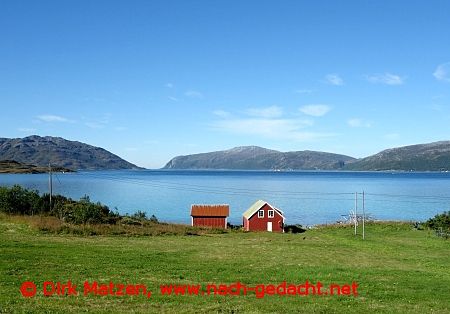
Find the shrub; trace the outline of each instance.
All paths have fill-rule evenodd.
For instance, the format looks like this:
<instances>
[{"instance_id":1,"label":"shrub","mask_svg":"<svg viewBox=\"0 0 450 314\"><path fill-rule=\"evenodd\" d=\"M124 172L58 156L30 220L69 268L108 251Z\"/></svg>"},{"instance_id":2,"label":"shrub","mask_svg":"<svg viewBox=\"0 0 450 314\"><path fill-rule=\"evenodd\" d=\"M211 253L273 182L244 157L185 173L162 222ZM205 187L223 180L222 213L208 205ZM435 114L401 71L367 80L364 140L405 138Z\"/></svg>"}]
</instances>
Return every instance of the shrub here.
<instances>
[{"instance_id":1,"label":"shrub","mask_svg":"<svg viewBox=\"0 0 450 314\"><path fill-rule=\"evenodd\" d=\"M284 226L284 232L289 233L297 234L298 233L303 233L307 230L302 227L303 226L296 224L298 225L288 225Z\"/></svg>"},{"instance_id":2,"label":"shrub","mask_svg":"<svg viewBox=\"0 0 450 314\"><path fill-rule=\"evenodd\" d=\"M450 211L446 211L448 212L443 212L442 214L438 214L432 218L431 218L425 222L425 224L428 228L435 229L441 228L445 230L450 229Z\"/></svg>"}]
</instances>

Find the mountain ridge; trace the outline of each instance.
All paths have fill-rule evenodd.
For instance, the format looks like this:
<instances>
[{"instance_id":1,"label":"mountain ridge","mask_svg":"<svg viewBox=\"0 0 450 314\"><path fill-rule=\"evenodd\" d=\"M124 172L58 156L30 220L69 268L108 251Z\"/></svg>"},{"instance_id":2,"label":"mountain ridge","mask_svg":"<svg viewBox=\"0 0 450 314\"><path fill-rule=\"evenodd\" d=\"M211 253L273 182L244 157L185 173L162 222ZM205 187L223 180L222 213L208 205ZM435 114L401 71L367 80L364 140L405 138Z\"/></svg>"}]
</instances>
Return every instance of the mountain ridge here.
<instances>
[{"instance_id":1,"label":"mountain ridge","mask_svg":"<svg viewBox=\"0 0 450 314\"><path fill-rule=\"evenodd\" d=\"M450 141L438 141L429 143L409 145L400 147L386 149L370 156L362 158L346 166L346 170L375 171L387 171L391 170L410 171L446 171L450 170Z\"/></svg>"},{"instance_id":2,"label":"mountain ridge","mask_svg":"<svg viewBox=\"0 0 450 314\"><path fill-rule=\"evenodd\" d=\"M337 170L341 168L348 162L355 160L353 157L331 153L311 151L281 152L257 146L240 146L225 150L188 155L177 156L170 160L162 169L210 169L275 170L283 170L290 169L295 170L301 168L305 170Z\"/></svg>"},{"instance_id":3,"label":"mountain ridge","mask_svg":"<svg viewBox=\"0 0 450 314\"><path fill-rule=\"evenodd\" d=\"M40 167L46 167L50 164L54 167L60 167L75 170L107 170L130 169L137 169L139 167L102 148L77 141L72 141L59 137L33 135L22 138L0 138L0 160L11 160L25 164L31 164Z\"/></svg>"},{"instance_id":4,"label":"mountain ridge","mask_svg":"<svg viewBox=\"0 0 450 314\"><path fill-rule=\"evenodd\" d=\"M386 149L378 153L359 159L349 156L332 153L306 150L300 151L282 152L257 146L240 146L225 150L196 154L177 156L171 159L162 169L191 169L270 170L333 170L358 171L450 171L450 141L438 141L429 143L410 145Z\"/></svg>"}]
</instances>

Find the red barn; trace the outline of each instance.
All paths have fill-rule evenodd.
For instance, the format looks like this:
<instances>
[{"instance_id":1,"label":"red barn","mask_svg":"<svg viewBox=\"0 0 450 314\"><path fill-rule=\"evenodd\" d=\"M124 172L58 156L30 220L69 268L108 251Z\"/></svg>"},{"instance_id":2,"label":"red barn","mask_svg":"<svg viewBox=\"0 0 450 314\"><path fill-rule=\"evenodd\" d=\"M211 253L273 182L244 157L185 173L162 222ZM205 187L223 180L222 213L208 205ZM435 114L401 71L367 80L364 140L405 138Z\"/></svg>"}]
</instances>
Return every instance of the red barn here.
<instances>
[{"instance_id":1,"label":"red barn","mask_svg":"<svg viewBox=\"0 0 450 314\"><path fill-rule=\"evenodd\" d=\"M284 232L284 224L285 218L283 212L279 209L262 200L257 200L243 215L243 226L245 231L255 231Z\"/></svg>"},{"instance_id":2,"label":"red barn","mask_svg":"<svg viewBox=\"0 0 450 314\"><path fill-rule=\"evenodd\" d=\"M192 205L191 208L192 226L200 226L207 227L220 228L227 229L227 218L229 215L229 205Z\"/></svg>"}]
</instances>

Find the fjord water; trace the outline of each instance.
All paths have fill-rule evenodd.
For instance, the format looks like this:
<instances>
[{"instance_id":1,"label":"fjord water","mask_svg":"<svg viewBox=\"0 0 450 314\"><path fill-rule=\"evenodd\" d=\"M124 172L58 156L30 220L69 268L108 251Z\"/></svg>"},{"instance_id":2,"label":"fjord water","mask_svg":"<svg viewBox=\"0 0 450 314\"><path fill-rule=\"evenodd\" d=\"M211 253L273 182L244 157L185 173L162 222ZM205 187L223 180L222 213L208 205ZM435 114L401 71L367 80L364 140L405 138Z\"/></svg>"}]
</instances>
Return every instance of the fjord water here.
<instances>
[{"instance_id":1,"label":"fjord water","mask_svg":"<svg viewBox=\"0 0 450 314\"><path fill-rule=\"evenodd\" d=\"M450 173L382 172L332 172L312 171L290 172L254 171L186 171L164 170L134 170L130 171L98 171L57 174L53 175L53 190L55 194L60 194L76 199L88 194L92 201L98 201L107 205L113 210L117 208L121 214L145 211L150 217L153 213L160 221L190 223L190 204L229 204L231 213L228 222L239 225L242 221L242 214L255 200L262 199L284 211L286 218L286 223L307 225L336 222L355 208L355 192L358 192L358 212L360 213L363 205L361 192L365 191L365 211L375 219L388 220L403 220L422 221L444 211L450 210ZM36 189L42 193L48 192L48 174L0 174L0 185L10 186L16 184L32 189Z\"/></svg>"}]
</instances>

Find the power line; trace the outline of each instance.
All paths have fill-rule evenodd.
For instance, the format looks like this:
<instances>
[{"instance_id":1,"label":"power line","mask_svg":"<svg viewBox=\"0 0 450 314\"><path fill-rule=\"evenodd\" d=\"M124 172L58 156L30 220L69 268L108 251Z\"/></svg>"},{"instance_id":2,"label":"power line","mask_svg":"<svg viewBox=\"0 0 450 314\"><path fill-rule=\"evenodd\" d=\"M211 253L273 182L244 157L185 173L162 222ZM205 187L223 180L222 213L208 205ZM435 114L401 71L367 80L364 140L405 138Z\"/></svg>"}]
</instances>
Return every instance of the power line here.
<instances>
[{"instance_id":1,"label":"power line","mask_svg":"<svg viewBox=\"0 0 450 314\"><path fill-rule=\"evenodd\" d=\"M221 195L242 196L255 196L255 194L270 193L270 197L275 198L284 198L302 200L316 200L339 201L352 201L353 199L349 197L343 197L354 195L354 192L333 192L311 191L294 191L278 190L256 189L237 188L229 187L209 186L176 182L170 182L158 180L153 180L149 181L130 177L118 177L108 174L94 173L82 173L83 176L87 175L92 178L111 181L150 187L157 188L163 188L171 190ZM365 193L366 199L371 202L391 202L423 204L440 204L444 201L450 201L450 197L442 196L418 195L392 194L380 193ZM398 198L388 200L378 199L377 197L386 198ZM328 198L331 196L342 196L342 198ZM376 198L369 198L374 195Z\"/></svg>"}]
</instances>

